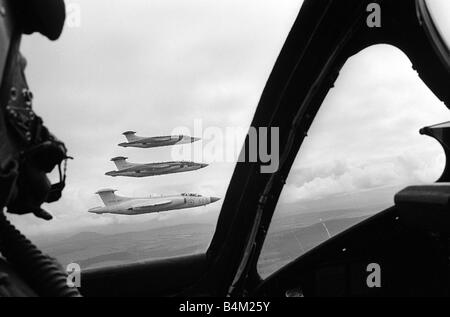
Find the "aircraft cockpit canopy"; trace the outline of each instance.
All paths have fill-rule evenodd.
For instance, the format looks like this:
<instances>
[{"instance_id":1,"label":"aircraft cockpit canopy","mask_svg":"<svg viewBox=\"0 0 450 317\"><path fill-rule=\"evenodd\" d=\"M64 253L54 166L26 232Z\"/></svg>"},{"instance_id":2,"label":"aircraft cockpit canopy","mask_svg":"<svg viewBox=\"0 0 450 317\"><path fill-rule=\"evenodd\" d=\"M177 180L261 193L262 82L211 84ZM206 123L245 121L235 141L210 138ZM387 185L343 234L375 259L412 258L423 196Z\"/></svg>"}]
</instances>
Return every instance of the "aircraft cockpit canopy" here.
<instances>
[{"instance_id":1,"label":"aircraft cockpit canopy","mask_svg":"<svg viewBox=\"0 0 450 317\"><path fill-rule=\"evenodd\" d=\"M180 195L184 196L189 197L201 197L201 195L193 193L183 193Z\"/></svg>"}]
</instances>

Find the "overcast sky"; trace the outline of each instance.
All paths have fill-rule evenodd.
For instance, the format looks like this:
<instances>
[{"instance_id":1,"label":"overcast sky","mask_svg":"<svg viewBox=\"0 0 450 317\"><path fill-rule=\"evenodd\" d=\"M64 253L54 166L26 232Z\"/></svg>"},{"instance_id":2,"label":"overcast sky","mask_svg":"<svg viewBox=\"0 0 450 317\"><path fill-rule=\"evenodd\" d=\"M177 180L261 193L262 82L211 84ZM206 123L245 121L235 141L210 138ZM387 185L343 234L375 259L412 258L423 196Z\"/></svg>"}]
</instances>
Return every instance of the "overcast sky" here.
<instances>
[{"instance_id":1,"label":"overcast sky","mask_svg":"<svg viewBox=\"0 0 450 317\"><path fill-rule=\"evenodd\" d=\"M177 126L193 129L195 120L201 120L204 127L233 127L248 128L265 83L302 2L298 0L191 0L133 0L75 0L81 9L81 26L67 28L59 41L52 43L37 35L24 37L22 50L28 61L27 75L35 97L34 107L54 134L64 141L75 160L69 162L68 185L61 201L46 207L56 217L51 223L45 223L30 216L13 218L29 234L84 231L100 227L132 226L149 220L159 223L216 221L222 202L196 209L163 214L134 217L88 214L87 210L102 203L93 193L100 188L111 187L119 190L119 194L131 196L153 193L167 194L189 192L224 197L234 167L233 163L212 163L209 167L195 172L139 179L107 177L103 174L115 168L109 159L118 155L128 156L134 163L171 160L171 149L125 149L116 146L124 140L121 132L132 129L142 135L167 135ZM443 169L443 152L434 140L418 134L418 130L424 126L449 120L448 111L418 78L409 61L400 51L388 46L377 46L367 50L350 59L342 71L335 88L330 92L297 159L282 196L281 204L294 204L300 211L305 202L313 202L319 207L332 197L344 207L364 206L368 196L377 203L389 205L393 200L376 196L379 189L392 188L392 192L408 184L434 181Z\"/></svg>"}]
</instances>

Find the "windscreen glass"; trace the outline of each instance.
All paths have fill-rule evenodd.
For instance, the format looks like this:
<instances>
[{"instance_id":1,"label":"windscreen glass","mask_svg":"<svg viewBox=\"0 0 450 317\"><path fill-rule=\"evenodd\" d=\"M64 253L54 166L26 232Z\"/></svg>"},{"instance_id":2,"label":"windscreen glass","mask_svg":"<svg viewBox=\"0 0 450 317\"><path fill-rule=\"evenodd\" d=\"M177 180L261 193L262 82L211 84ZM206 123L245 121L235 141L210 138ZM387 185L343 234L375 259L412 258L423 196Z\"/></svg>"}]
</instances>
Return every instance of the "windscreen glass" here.
<instances>
[{"instance_id":1,"label":"windscreen glass","mask_svg":"<svg viewBox=\"0 0 450 317\"><path fill-rule=\"evenodd\" d=\"M447 48L447 53L450 57L450 1L446 0L426 0L426 3L434 23L442 38Z\"/></svg>"},{"instance_id":2,"label":"windscreen glass","mask_svg":"<svg viewBox=\"0 0 450 317\"><path fill-rule=\"evenodd\" d=\"M445 163L445 155L437 140L418 134L421 128L449 120L450 116L447 108L418 77L409 60L402 52L392 46L378 45L369 48L350 58L344 66L334 87L328 94L315 119L294 163L280 197L259 259L258 270L261 276L265 277L322 243L373 215L394 205L394 195L407 186L431 183L437 180L442 173Z\"/></svg>"},{"instance_id":3,"label":"windscreen glass","mask_svg":"<svg viewBox=\"0 0 450 317\"><path fill-rule=\"evenodd\" d=\"M24 36L22 50L28 61L27 76L35 97L34 108L44 119L46 124L67 146L69 154L76 159L68 163L67 186L59 202L44 206L55 218L48 223L30 216L12 217L14 223L47 253L56 258L64 265L75 262L83 269L200 253L205 252L211 240L234 167L264 86L302 4L300 0L207 0L66 0L67 18L65 29L60 40L51 43L40 35Z\"/></svg>"}]
</instances>

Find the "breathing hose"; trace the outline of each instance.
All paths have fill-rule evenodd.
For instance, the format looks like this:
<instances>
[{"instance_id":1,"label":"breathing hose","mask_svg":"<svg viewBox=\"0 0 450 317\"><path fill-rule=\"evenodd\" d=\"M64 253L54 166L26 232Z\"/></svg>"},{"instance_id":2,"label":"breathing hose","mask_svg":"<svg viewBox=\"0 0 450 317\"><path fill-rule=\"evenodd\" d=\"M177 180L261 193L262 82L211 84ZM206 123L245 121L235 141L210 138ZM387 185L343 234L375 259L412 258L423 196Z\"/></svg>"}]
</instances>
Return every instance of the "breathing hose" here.
<instances>
[{"instance_id":1,"label":"breathing hose","mask_svg":"<svg viewBox=\"0 0 450 317\"><path fill-rule=\"evenodd\" d=\"M36 293L38 296L51 297L79 297L81 296L77 289L67 285L67 275L56 261L44 254L13 225L7 218L3 211L0 208L0 253L14 268ZM12 188L4 185L12 185L15 181L15 177L11 177L16 173L11 172L5 177L0 177L0 184L3 190L3 194Z\"/></svg>"},{"instance_id":2,"label":"breathing hose","mask_svg":"<svg viewBox=\"0 0 450 317\"><path fill-rule=\"evenodd\" d=\"M50 297L79 297L81 296L77 289L67 285L67 275L57 263L49 257L42 253L38 248L10 223L3 212L0 212L0 232L1 236L0 245L0 253L22 274L25 279L36 292L39 296Z\"/></svg>"}]
</instances>

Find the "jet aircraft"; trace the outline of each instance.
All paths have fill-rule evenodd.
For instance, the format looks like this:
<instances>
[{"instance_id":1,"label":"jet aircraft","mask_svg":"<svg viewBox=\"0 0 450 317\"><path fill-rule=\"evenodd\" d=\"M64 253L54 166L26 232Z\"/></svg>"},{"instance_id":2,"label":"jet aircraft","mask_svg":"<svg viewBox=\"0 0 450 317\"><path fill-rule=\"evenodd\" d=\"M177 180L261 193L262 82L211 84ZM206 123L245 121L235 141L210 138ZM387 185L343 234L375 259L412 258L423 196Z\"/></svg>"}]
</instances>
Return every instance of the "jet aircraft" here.
<instances>
[{"instance_id":1,"label":"jet aircraft","mask_svg":"<svg viewBox=\"0 0 450 317\"><path fill-rule=\"evenodd\" d=\"M110 189L103 189L96 192L100 197L105 205L104 207L99 207L88 209L90 213L100 214L111 213L109 214L137 215L151 213L157 213L165 211L205 206L220 200L220 198L203 196L196 194L189 194L185 193L177 195L164 195L152 196L138 198L122 197L115 194L116 190Z\"/></svg>"},{"instance_id":2,"label":"jet aircraft","mask_svg":"<svg viewBox=\"0 0 450 317\"><path fill-rule=\"evenodd\" d=\"M152 163L146 163L142 164L136 163L131 163L127 161L128 157L116 157L111 159L115 164L118 170L116 171L110 171L104 174L106 175L116 177L116 176L137 177L144 177L177 173L197 170L208 166L208 164L191 162L189 161L175 161Z\"/></svg>"},{"instance_id":3,"label":"jet aircraft","mask_svg":"<svg viewBox=\"0 0 450 317\"><path fill-rule=\"evenodd\" d=\"M201 139L199 138L182 135L164 136L149 137L145 137L137 136L135 131L127 131L122 134L126 137L128 142L118 144L119 146L124 147L147 148L153 148L157 147L170 146L178 144L186 144L195 142Z\"/></svg>"}]
</instances>

